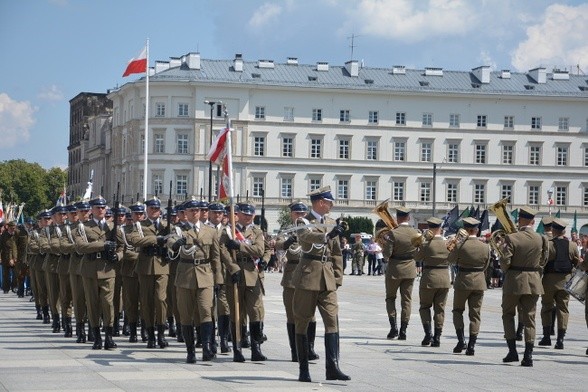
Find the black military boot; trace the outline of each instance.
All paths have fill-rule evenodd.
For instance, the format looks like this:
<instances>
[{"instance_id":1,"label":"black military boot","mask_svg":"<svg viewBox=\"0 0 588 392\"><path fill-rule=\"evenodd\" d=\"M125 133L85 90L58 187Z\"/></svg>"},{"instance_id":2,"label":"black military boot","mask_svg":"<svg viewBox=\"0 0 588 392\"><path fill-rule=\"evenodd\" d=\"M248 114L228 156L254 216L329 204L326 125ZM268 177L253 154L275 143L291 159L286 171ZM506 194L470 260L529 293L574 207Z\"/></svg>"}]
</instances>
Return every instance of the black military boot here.
<instances>
[{"instance_id":1,"label":"black military boot","mask_svg":"<svg viewBox=\"0 0 588 392\"><path fill-rule=\"evenodd\" d=\"M81 333L81 324L82 323L76 322L76 343L81 343L80 339Z\"/></svg>"},{"instance_id":2,"label":"black military boot","mask_svg":"<svg viewBox=\"0 0 588 392\"><path fill-rule=\"evenodd\" d=\"M550 328L550 335L555 335L556 316L557 314L557 313L555 306L552 310L551 316L551 320L552 322Z\"/></svg>"},{"instance_id":3,"label":"black military boot","mask_svg":"<svg viewBox=\"0 0 588 392\"><path fill-rule=\"evenodd\" d=\"M156 347L155 328L153 327L146 327L147 337L147 348L154 348Z\"/></svg>"},{"instance_id":4,"label":"black military boot","mask_svg":"<svg viewBox=\"0 0 588 392\"><path fill-rule=\"evenodd\" d=\"M435 328L434 330L434 334L431 343L431 347L440 347L440 338L442 334L442 328Z\"/></svg>"},{"instance_id":5,"label":"black military boot","mask_svg":"<svg viewBox=\"0 0 588 392\"><path fill-rule=\"evenodd\" d=\"M61 329L61 327L58 313L54 314L52 314L52 321L53 319L52 326L52 332L55 333L59 333Z\"/></svg>"},{"instance_id":6,"label":"black military boot","mask_svg":"<svg viewBox=\"0 0 588 392\"><path fill-rule=\"evenodd\" d=\"M64 329L64 337L71 337L73 336L72 323L72 318L70 317L64 317L64 321L63 325Z\"/></svg>"},{"instance_id":7,"label":"black military boot","mask_svg":"<svg viewBox=\"0 0 588 392\"><path fill-rule=\"evenodd\" d=\"M223 315L218 317L218 330L220 342L221 353L227 353L231 351L228 342L229 335L229 331L230 315Z\"/></svg>"},{"instance_id":8,"label":"black military boot","mask_svg":"<svg viewBox=\"0 0 588 392\"><path fill-rule=\"evenodd\" d=\"M213 352L212 345L213 338L214 332L214 326L212 322L206 322L202 323L200 327L202 335L203 345L202 353L203 355L203 361L210 361L216 357L215 353Z\"/></svg>"},{"instance_id":9,"label":"black military boot","mask_svg":"<svg viewBox=\"0 0 588 392\"><path fill-rule=\"evenodd\" d=\"M94 341L94 330L88 322L88 330L87 341L92 342Z\"/></svg>"},{"instance_id":10,"label":"black military boot","mask_svg":"<svg viewBox=\"0 0 588 392\"><path fill-rule=\"evenodd\" d=\"M558 329L557 338L554 348L557 349L564 349L564 345L563 343L566 331L565 329Z\"/></svg>"},{"instance_id":11,"label":"black military boot","mask_svg":"<svg viewBox=\"0 0 588 392\"><path fill-rule=\"evenodd\" d=\"M516 341L521 341L523 340L523 336L524 326L520 321L517 326L516 335Z\"/></svg>"},{"instance_id":12,"label":"black military boot","mask_svg":"<svg viewBox=\"0 0 588 392\"><path fill-rule=\"evenodd\" d=\"M261 344L263 340L263 333L261 329L261 322L250 322L249 327L251 334L251 361L263 361L268 360L266 356L262 354L261 349Z\"/></svg>"},{"instance_id":13,"label":"black military boot","mask_svg":"<svg viewBox=\"0 0 588 392\"><path fill-rule=\"evenodd\" d=\"M521 366L528 367L533 367L533 361L532 356L534 343L532 342L526 342L525 345L525 349L523 359L521 362Z\"/></svg>"},{"instance_id":14,"label":"black military boot","mask_svg":"<svg viewBox=\"0 0 588 392\"><path fill-rule=\"evenodd\" d=\"M214 317L212 319L212 324L211 343L211 351L215 356L215 358L218 351L218 344L216 338L216 323Z\"/></svg>"},{"instance_id":15,"label":"black military boot","mask_svg":"<svg viewBox=\"0 0 588 392\"><path fill-rule=\"evenodd\" d=\"M398 340L406 340L406 332L408 324L408 322L401 322L400 330L398 336Z\"/></svg>"},{"instance_id":16,"label":"black military boot","mask_svg":"<svg viewBox=\"0 0 588 392\"><path fill-rule=\"evenodd\" d=\"M92 327L93 334L94 338L94 342L92 348L94 350L98 350L102 349L102 340L100 331L100 327Z\"/></svg>"},{"instance_id":17,"label":"black military boot","mask_svg":"<svg viewBox=\"0 0 588 392\"><path fill-rule=\"evenodd\" d=\"M162 348L168 347L169 344L168 343L165 338L165 329L164 325L158 325L157 328L157 333L158 331L157 338L157 343L161 349Z\"/></svg>"},{"instance_id":18,"label":"black military boot","mask_svg":"<svg viewBox=\"0 0 588 392\"><path fill-rule=\"evenodd\" d=\"M288 338L291 351L291 361L294 362L298 362L297 349L296 340L297 338L295 332L295 324L291 323L286 324L287 328ZM308 369L308 364L307 367Z\"/></svg>"},{"instance_id":19,"label":"black military boot","mask_svg":"<svg viewBox=\"0 0 588 392\"><path fill-rule=\"evenodd\" d=\"M475 346L477 339L477 335L470 335L468 342L467 348L465 354L465 355L472 356L475 354Z\"/></svg>"},{"instance_id":20,"label":"black military boot","mask_svg":"<svg viewBox=\"0 0 588 392\"><path fill-rule=\"evenodd\" d=\"M299 365L299 376L298 381L305 382L311 382L311 379L309 371L309 365L308 348L309 344L307 335L301 334L295 334L295 352L297 353L297 357ZM294 325L292 324L286 324L289 325Z\"/></svg>"},{"instance_id":21,"label":"black military boot","mask_svg":"<svg viewBox=\"0 0 588 392\"><path fill-rule=\"evenodd\" d=\"M183 334L182 324L178 322L176 325L176 334L177 334L176 338L177 342L181 343L185 342L185 340Z\"/></svg>"},{"instance_id":22,"label":"black military boot","mask_svg":"<svg viewBox=\"0 0 588 392\"><path fill-rule=\"evenodd\" d=\"M456 329L456 333L458 341L456 345L453 350L453 353L461 353L466 347L464 339L464 329Z\"/></svg>"},{"instance_id":23,"label":"black military boot","mask_svg":"<svg viewBox=\"0 0 588 392\"><path fill-rule=\"evenodd\" d=\"M137 323L135 322L131 323L130 322L128 326L129 338L129 343L136 343L138 342L137 333Z\"/></svg>"},{"instance_id":24,"label":"black military boot","mask_svg":"<svg viewBox=\"0 0 588 392\"><path fill-rule=\"evenodd\" d=\"M241 347L244 348L250 348L251 344L250 343L249 334L247 330L247 326L246 325L242 325L241 328Z\"/></svg>"},{"instance_id":25,"label":"black military boot","mask_svg":"<svg viewBox=\"0 0 588 392\"><path fill-rule=\"evenodd\" d=\"M187 352L186 362L191 364L196 363L195 349L194 338L194 325L182 325L181 327Z\"/></svg>"},{"instance_id":26,"label":"black military boot","mask_svg":"<svg viewBox=\"0 0 588 392\"><path fill-rule=\"evenodd\" d=\"M425 334L424 338L421 343L421 346L428 346L430 345L432 340L431 331L431 324L429 323L423 323L423 329Z\"/></svg>"},{"instance_id":27,"label":"black military boot","mask_svg":"<svg viewBox=\"0 0 588 392\"><path fill-rule=\"evenodd\" d=\"M232 334L233 356L233 362L245 362L245 359L241 351L241 341L238 341L236 337L236 325L232 322L230 322L230 325Z\"/></svg>"},{"instance_id":28,"label":"black military boot","mask_svg":"<svg viewBox=\"0 0 588 392\"><path fill-rule=\"evenodd\" d=\"M125 336L130 336L130 328L126 311L123 314L123 319L122 334ZM136 335L136 330L135 333Z\"/></svg>"},{"instance_id":29,"label":"black military boot","mask_svg":"<svg viewBox=\"0 0 588 392\"><path fill-rule=\"evenodd\" d=\"M145 322L146 321L142 320L141 321L140 333L142 342L147 342L148 340L148 335L146 327Z\"/></svg>"},{"instance_id":30,"label":"black military boot","mask_svg":"<svg viewBox=\"0 0 588 392\"><path fill-rule=\"evenodd\" d=\"M51 321L49 313L49 309L48 305L46 305L42 307L43 319L43 324L50 324L51 322Z\"/></svg>"},{"instance_id":31,"label":"black military boot","mask_svg":"<svg viewBox=\"0 0 588 392\"><path fill-rule=\"evenodd\" d=\"M195 347L198 348L202 348L202 336L201 332L200 325L199 325L195 327L195 334L196 338Z\"/></svg>"},{"instance_id":32,"label":"black military boot","mask_svg":"<svg viewBox=\"0 0 588 392\"><path fill-rule=\"evenodd\" d=\"M41 312L41 307L42 306L38 305L36 307L36 313L37 311L36 318L37 320L41 320L43 319L42 310Z\"/></svg>"},{"instance_id":33,"label":"black military boot","mask_svg":"<svg viewBox=\"0 0 588 392\"><path fill-rule=\"evenodd\" d=\"M311 321L308 326L307 333L309 345L309 354L308 356L309 360L315 360L319 359L319 355L315 352L314 347L315 340L316 334L316 321L313 322Z\"/></svg>"},{"instance_id":34,"label":"black military boot","mask_svg":"<svg viewBox=\"0 0 588 392\"><path fill-rule=\"evenodd\" d=\"M543 326L543 338L539 341L538 345L541 346L551 346L551 341L550 334L551 326Z\"/></svg>"},{"instance_id":35,"label":"black military boot","mask_svg":"<svg viewBox=\"0 0 588 392\"><path fill-rule=\"evenodd\" d=\"M326 380L340 380L345 381L350 380L350 377L340 371L339 366L339 333L325 333L325 343L326 365Z\"/></svg>"},{"instance_id":36,"label":"black military boot","mask_svg":"<svg viewBox=\"0 0 588 392\"><path fill-rule=\"evenodd\" d=\"M516 340L514 339L508 339L507 342L508 347L509 351L506 357L503 358L503 362L507 363L510 362L518 362L519 358L516 348Z\"/></svg>"},{"instance_id":37,"label":"black military boot","mask_svg":"<svg viewBox=\"0 0 588 392\"><path fill-rule=\"evenodd\" d=\"M116 348L117 344L113 341L113 327L105 327L105 332L104 349L109 349Z\"/></svg>"},{"instance_id":38,"label":"black military boot","mask_svg":"<svg viewBox=\"0 0 588 392\"><path fill-rule=\"evenodd\" d=\"M387 339L393 339L397 337L398 337L398 332L397 328L396 317L389 317L389 321L391 328L387 336Z\"/></svg>"},{"instance_id":39,"label":"black military boot","mask_svg":"<svg viewBox=\"0 0 588 392\"><path fill-rule=\"evenodd\" d=\"M173 315L167 318L168 322L168 336L171 337L177 337L176 329Z\"/></svg>"},{"instance_id":40,"label":"black military boot","mask_svg":"<svg viewBox=\"0 0 588 392\"><path fill-rule=\"evenodd\" d=\"M79 323L76 323L76 325L79 325L79 335L77 335L77 338L76 343L85 343L86 341L85 323L83 321Z\"/></svg>"},{"instance_id":41,"label":"black military boot","mask_svg":"<svg viewBox=\"0 0 588 392\"><path fill-rule=\"evenodd\" d=\"M115 313L115 316L113 322L112 332L112 336L120 336L120 318L121 314L119 313Z\"/></svg>"}]
</instances>

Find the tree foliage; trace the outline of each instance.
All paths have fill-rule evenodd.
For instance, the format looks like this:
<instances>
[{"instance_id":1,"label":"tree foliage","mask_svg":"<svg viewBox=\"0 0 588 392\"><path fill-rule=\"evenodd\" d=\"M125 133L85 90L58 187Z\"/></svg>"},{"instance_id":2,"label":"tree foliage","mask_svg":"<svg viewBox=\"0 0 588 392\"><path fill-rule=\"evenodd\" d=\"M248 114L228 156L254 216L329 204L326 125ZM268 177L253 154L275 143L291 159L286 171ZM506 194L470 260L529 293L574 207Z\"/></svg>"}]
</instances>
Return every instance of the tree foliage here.
<instances>
[{"instance_id":1,"label":"tree foliage","mask_svg":"<svg viewBox=\"0 0 588 392\"><path fill-rule=\"evenodd\" d=\"M33 216L40 210L53 207L62 190L67 181L67 172L59 168L53 168L46 170L36 163L31 163L21 160L0 161L0 188L2 193L1 197L4 205L11 203L19 204L25 202L24 211L25 216Z\"/></svg>"},{"instance_id":2,"label":"tree foliage","mask_svg":"<svg viewBox=\"0 0 588 392\"><path fill-rule=\"evenodd\" d=\"M365 232L363 233L373 234L374 226L372 220L368 217L351 217L349 216L343 219L349 224L349 231L346 235L353 233L358 233Z\"/></svg>"},{"instance_id":3,"label":"tree foliage","mask_svg":"<svg viewBox=\"0 0 588 392\"><path fill-rule=\"evenodd\" d=\"M291 223L290 212L290 208L286 205L284 205L280 210L278 215L278 219L277 220L280 227L284 227L289 224Z\"/></svg>"}]
</instances>

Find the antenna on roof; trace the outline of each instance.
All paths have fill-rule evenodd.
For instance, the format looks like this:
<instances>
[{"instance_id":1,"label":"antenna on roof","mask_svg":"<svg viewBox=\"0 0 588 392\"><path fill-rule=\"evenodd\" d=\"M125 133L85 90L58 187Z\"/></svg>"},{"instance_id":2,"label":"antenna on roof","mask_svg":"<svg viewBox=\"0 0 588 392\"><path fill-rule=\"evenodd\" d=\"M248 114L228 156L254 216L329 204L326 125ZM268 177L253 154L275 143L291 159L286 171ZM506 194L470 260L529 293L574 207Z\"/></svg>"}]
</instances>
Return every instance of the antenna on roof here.
<instances>
[{"instance_id":1,"label":"antenna on roof","mask_svg":"<svg viewBox=\"0 0 588 392\"><path fill-rule=\"evenodd\" d=\"M349 37L346 37L351 40L350 49L351 47L351 56L350 60L353 60L354 56L354 49L356 45L354 44L355 38L359 37L361 35L356 35L352 33L353 34Z\"/></svg>"}]
</instances>

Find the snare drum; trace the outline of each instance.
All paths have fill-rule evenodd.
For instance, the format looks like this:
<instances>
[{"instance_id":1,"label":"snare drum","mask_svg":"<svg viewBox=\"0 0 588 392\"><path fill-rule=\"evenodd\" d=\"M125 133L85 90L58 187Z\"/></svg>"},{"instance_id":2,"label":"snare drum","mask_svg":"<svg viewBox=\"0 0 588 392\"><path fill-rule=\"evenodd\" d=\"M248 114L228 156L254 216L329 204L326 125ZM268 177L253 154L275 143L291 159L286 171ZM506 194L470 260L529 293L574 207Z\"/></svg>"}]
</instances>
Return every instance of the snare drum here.
<instances>
[{"instance_id":1,"label":"snare drum","mask_svg":"<svg viewBox=\"0 0 588 392\"><path fill-rule=\"evenodd\" d=\"M586 298L586 294L588 287L588 273L577 268L569 281L565 284L564 289L572 296L584 304Z\"/></svg>"}]
</instances>

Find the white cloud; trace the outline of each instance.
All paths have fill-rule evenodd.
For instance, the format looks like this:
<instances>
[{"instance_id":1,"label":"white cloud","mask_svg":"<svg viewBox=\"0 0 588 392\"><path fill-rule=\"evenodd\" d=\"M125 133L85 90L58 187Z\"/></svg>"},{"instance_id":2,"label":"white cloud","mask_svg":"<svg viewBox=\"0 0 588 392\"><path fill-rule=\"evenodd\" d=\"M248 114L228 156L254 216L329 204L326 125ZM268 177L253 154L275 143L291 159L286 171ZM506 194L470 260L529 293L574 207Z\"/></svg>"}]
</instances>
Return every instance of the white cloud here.
<instances>
[{"instance_id":1,"label":"white cloud","mask_svg":"<svg viewBox=\"0 0 588 392\"><path fill-rule=\"evenodd\" d=\"M478 57L478 61L480 61L482 65L486 65L491 67L492 71L497 69L497 65L496 61L495 61L487 50L482 50L479 55Z\"/></svg>"},{"instance_id":2,"label":"white cloud","mask_svg":"<svg viewBox=\"0 0 588 392\"><path fill-rule=\"evenodd\" d=\"M248 23L250 27L256 28L260 28L270 22L281 14L282 10L280 6L275 4L265 3L255 11Z\"/></svg>"},{"instance_id":3,"label":"white cloud","mask_svg":"<svg viewBox=\"0 0 588 392\"><path fill-rule=\"evenodd\" d=\"M45 87L41 90L37 96L40 99L48 101L52 101L54 102L63 100L64 96L63 92L55 85L52 85L48 87Z\"/></svg>"},{"instance_id":4,"label":"white cloud","mask_svg":"<svg viewBox=\"0 0 588 392\"><path fill-rule=\"evenodd\" d=\"M27 101L18 102L12 99L5 93L0 93L0 149L4 149L13 147L17 144L27 142L30 137L30 128L35 124L35 120L32 114L37 110Z\"/></svg>"},{"instance_id":5,"label":"white cloud","mask_svg":"<svg viewBox=\"0 0 588 392\"><path fill-rule=\"evenodd\" d=\"M588 42L586 38L588 34L588 4L583 4L576 7L558 4L554 4L546 8L544 16L538 24L529 26L526 30L526 37L511 54L511 61L516 70L523 71L539 66L544 66L549 69L555 67L568 69L577 65L584 69L588 68Z\"/></svg>"}]
</instances>

